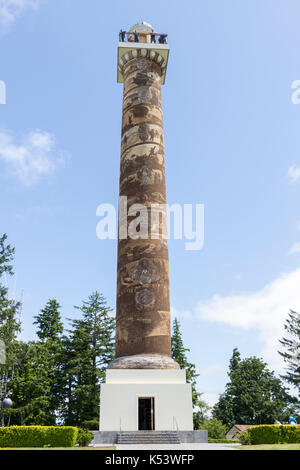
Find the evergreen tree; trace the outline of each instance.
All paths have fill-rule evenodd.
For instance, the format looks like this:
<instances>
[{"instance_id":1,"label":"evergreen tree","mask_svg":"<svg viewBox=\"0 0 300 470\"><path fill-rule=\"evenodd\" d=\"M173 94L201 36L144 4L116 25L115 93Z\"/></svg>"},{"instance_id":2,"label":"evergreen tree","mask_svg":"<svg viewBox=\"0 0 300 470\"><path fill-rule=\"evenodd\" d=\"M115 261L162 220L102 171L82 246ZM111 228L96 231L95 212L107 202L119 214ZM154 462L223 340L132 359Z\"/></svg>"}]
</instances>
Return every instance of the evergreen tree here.
<instances>
[{"instance_id":1,"label":"evergreen tree","mask_svg":"<svg viewBox=\"0 0 300 470\"><path fill-rule=\"evenodd\" d=\"M56 424L56 419L59 415L62 397L63 379L61 366L62 352L62 343L63 325L60 313L60 306L56 299L50 299L40 313L35 317L36 321L33 323L37 325L37 335L40 341L36 346L40 352L41 356L40 366L48 370L48 381L47 385L48 395L43 395L47 402L48 416L47 425Z\"/></svg>"},{"instance_id":2,"label":"evergreen tree","mask_svg":"<svg viewBox=\"0 0 300 470\"><path fill-rule=\"evenodd\" d=\"M274 373L267 368L267 364L257 357L249 357L241 361L239 351L235 349L232 356L228 373L230 380L226 386L225 393L222 394L218 402L213 409L213 417L220 420L229 427L235 424L272 424L275 420L286 421L288 414L288 406L294 400L288 394L280 379L275 377Z\"/></svg>"},{"instance_id":3,"label":"evergreen tree","mask_svg":"<svg viewBox=\"0 0 300 470\"><path fill-rule=\"evenodd\" d=\"M197 384L197 377L200 375L196 373L196 366L188 361L186 353L190 351L189 349L184 347L182 336L180 328L180 324L177 318L174 318L173 324L171 342L172 358L179 364L180 368L186 370L186 374L187 382L191 383L192 389L192 397L193 407L198 409L194 411L194 429L200 429L202 423L207 416L207 411L209 410L209 406L201 399L201 393L197 392L196 386Z\"/></svg>"},{"instance_id":4,"label":"evergreen tree","mask_svg":"<svg viewBox=\"0 0 300 470\"><path fill-rule=\"evenodd\" d=\"M8 244L6 244L7 236L7 234L3 234L0 238L0 278L5 273L12 275L13 275L13 267L12 263L14 258L15 250L15 248Z\"/></svg>"},{"instance_id":5,"label":"evergreen tree","mask_svg":"<svg viewBox=\"0 0 300 470\"><path fill-rule=\"evenodd\" d=\"M43 343L31 341L24 344L19 343L20 356L17 370L11 384L12 393L14 398L14 408L12 411L12 419L11 424L34 425L56 425L55 415L51 407L51 385L53 373L51 355Z\"/></svg>"},{"instance_id":6,"label":"evergreen tree","mask_svg":"<svg viewBox=\"0 0 300 470\"><path fill-rule=\"evenodd\" d=\"M40 313L34 317L37 320L33 323L38 326L37 335L41 342L51 341L54 343L60 340L63 332L63 324L61 320L61 316L59 310L61 308L59 304L56 299L50 299Z\"/></svg>"},{"instance_id":7,"label":"evergreen tree","mask_svg":"<svg viewBox=\"0 0 300 470\"><path fill-rule=\"evenodd\" d=\"M298 391L298 395L300 399L300 314L292 310L291 309L284 327L287 333L286 337L282 338L280 341L284 348L283 352L279 351L279 353L284 359L287 365L287 370L286 374L281 377L292 385L295 386Z\"/></svg>"},{"instance_id":8,"label":"evergreen tree","mask_svg":"<svg viewBox=\"0 0 300 470\"><path fill-rule=\"evenodd\" d=\"M61 414L63 423L66 425L72 425L76 422L76 418L77 414L74 407L75 401L75 390L76 378L75 373L79 362L79 358L77 350L75 343L75 334L69 331L69 336L64 335L62 339L62 351L61 360L62 374L64 378L62 402L62 412Z\"/></svg>"},{"instance_id":9,"label":"evergreen tree","mask_svg":"<svg viewBox=\"0 0 300 470\"><path fill-rule=\"evenodd\" d=\"M63 324L62 324L59 310L60 306L55 299L51 299L35 318L37 327L37 335L40 341L31 341L23 345L20 344L19 359L19 366L12 383L12 387L15 405L15 409L12 412L12 424L37 425L53 425L57 424L63 395L63 379L61 367L62 343Z\"/></svg>"},{"instance_id":10,"label":"evergreen tree","mask_svg":"<svg viewBox=\"0 0 300 470\"><path fill-rule=\"evenodd\" d=\"M196 369L194 364L190 363L187 358L186 353L190 351L189 349L184 347L181 330L180 329L180 323L176 317L173 322L173 327L172 332L171 343L172 357L179 365L181 369L185 369L186 371L187 382L191 383L192 387L192 392L193 406L197 406L200 394L196 391L196 381L199 374L196 373Z\"/></svg>"},{"instance_id":11,"label":"evergreen tree","mask_svg":"<svg viewBox=\"0 0 300 470\"><path fill-rule=\"evenodd\" d=\"M114 358L115 351L114 342L115 322L114 318L109 315L111 309L106 306L106 302L102 295L96 292L89 296L88 301L84 301L82 306L76 308L80 310L83 318L70 320L72 327L69 338L64 337L64 372L66 380L65 389L65 401L64 419L66 424L71 425L77 425L81 426L84 422L99 419L100 383L104 380L106 367Z\"/></svg>"},{"instance_id":12,"label":"evergreen tree","mask_svg":"<svg viewBox=\"0 0 300 470\"><path fill-rule=\"evenodd\" d=\"M4 343L6 347L6 352L7 360L12 359L10 356L10 348L14 343L21 328L20 321L18 317L19 311L21 306L20 302L15 302L17 301L8 298L8 289L1 283L3 274L14 275L12 263L14 257L15 249L8 244L6 244L7 236L5 233L0 239L0 338Z\"/></svg>"},{"instance_id":13,"label":"evergreen tree","mask_svg":"<svg viewBox=\"0 0 300 470\"><path fill-rule=\"evenodd\" d=\"M6 243L7 237L5 233L0 239L0 338L2 354L2 360L0 364L0 401L11 394L10 383L14 375L16 364L16 355L15 351L16 347L16 339L21 329L20 321L18 317L21 307L21 303L9 298L8 289L1 283L3 274L13 275L13 268L12 264L15 250L12 246ZM4 415L2 407L0 407L0 425L4 426Z\"/></svg>"}]
</instances>

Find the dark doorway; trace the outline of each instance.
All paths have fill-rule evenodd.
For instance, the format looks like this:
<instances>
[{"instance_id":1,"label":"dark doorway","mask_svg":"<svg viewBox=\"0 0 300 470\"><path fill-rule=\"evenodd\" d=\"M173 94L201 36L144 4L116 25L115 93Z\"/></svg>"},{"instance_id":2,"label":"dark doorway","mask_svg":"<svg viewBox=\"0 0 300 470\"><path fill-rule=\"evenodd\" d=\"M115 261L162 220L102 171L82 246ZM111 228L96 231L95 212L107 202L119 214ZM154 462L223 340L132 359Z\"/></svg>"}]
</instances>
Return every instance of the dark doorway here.
<instances>
[{"instance_id":1,"label":"dark doorway","mask_svg":"<svg viewBox=\"0 0 300 470\"><path fill-rule=\"evenodd\" d=\"M148 398L142 397L144 398L139 398L138 410L139 416L139 425L138 430L154 430L155 428L154 417L154 397L146 397Z\"/></svg>"}]
</instances>

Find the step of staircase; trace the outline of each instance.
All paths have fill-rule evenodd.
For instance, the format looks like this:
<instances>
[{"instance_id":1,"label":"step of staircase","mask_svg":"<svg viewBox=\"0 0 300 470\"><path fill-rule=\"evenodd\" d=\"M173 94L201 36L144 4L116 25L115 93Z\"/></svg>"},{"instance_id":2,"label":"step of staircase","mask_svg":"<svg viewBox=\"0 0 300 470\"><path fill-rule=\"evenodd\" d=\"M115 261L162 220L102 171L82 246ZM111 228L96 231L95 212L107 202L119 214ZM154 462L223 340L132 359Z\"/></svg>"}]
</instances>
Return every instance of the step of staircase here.
<instances>
[{"instance_id":1,"label":"step of staircase","mask_svg":"<svg viewBox=\"0 0 300 470\"><path fill-rule=\"evenodd\" d=\"M117 434L117 443L120 444L180 444L179 432L175 431L122 431Z\"/></svg>"}]
</instances>

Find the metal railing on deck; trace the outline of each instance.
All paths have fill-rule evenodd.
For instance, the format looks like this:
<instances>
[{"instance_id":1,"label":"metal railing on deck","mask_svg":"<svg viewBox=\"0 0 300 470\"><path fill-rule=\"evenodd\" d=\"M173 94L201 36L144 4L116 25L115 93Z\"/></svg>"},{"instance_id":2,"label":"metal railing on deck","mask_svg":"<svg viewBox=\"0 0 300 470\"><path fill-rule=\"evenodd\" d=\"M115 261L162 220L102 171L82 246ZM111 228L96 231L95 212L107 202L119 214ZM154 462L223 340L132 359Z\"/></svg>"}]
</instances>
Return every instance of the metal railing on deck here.
<instances>
[{"instance_id":1,"label":"metal railing on deck","mask_svg":"<svg viewBox=\"0 0 300 470\"><path fill-rule=\"evenodd\" d=\"M129 32L121 30L119 33L119 40L120 42L139 43L168 44L168 35L166 34L155 33L155 32L151 33L141 32L142 33L129 31Z\"/></svg>"},{"instance_id":2,"label":"metal railing on deck","mask_svg":"<svg viewBox=\"0 0 300 470\"><path fill-rule=\"evenodd\" d=\"M178 425L177 420L175 416L173 416L173 426L174 430L178 432Z\"/></svg>"}]
</instances>

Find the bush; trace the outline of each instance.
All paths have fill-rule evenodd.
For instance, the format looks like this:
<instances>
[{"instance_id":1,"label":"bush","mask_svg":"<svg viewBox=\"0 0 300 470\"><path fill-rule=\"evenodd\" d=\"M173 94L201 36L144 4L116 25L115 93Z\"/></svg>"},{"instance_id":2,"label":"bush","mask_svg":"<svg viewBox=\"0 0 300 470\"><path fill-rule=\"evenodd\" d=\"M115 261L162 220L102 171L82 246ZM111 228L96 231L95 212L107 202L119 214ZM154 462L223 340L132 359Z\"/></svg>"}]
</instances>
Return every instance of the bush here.
<instances>
[{"instance_id":1,"label":"bush","mask_svg":"<svg viewBox=\"0 0 300 470\"><path fill-rule=\"evenodd\" d=\"M82 447L88 446L91 441L93 440L94 436L95 435L91 432L85 429L79 428L78 432L77 443Z\"/></svg>"},{"instance_id":2,"label":"bush","mask_svg":"<svg viewBox=\"0 0 300 470\"><path fill-rule=\"evenodd\" d=\"M282 425L281 428L281 442L284 443L300 443L300 425Z\"/></svg>"},{"instance_id":3,"label":"bush","mask_svg":"<svg viewBox=\"0 0 300 470\"><path fill-rule=\"evenodd\" d=\"M12 426L8 427L0 428L0 447L18 448L35 447L71 447L75 446L78 432L78 428L74 427L60 426L62 427L48 426Z\"/></svg>"},{"instance_id":4,"label":"bush","mask_svg":"<svg viewBox=\"0 0 300 470\"><path fill-rule=\"evenodd\" d=\"M253 426L248 429L249 436L252 444L263 444L300 443L300 425L260 425L256 426Z\"/></svg>"},{"instance_id":5,"label":"bush","mask_svg":"<svg viewBox=\"0 0 300 470\"><path fill-rule=\"evenodd\" d=\"M240 433L239 439L242 445L249 445L251 444L251 440L250 436L248 432L243 431L242 433L241 431L241 435Z\"/></svg>"},{"instance_id":6,"label":"bush","mask_svg":"<svg viewBox=\"0 0 300 470\"><path fill-rule=\"evenodd\" d=\"M99 430L99 420L97 419L92 419L94 420L83 421L82 426L83 429L91 430L96 431L94 430Z\"/></svg>"}]
</instances>

